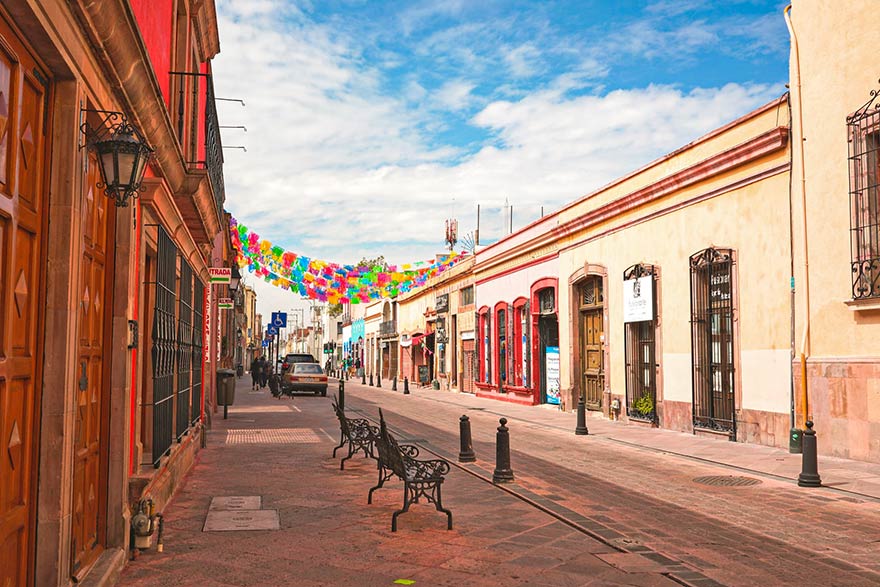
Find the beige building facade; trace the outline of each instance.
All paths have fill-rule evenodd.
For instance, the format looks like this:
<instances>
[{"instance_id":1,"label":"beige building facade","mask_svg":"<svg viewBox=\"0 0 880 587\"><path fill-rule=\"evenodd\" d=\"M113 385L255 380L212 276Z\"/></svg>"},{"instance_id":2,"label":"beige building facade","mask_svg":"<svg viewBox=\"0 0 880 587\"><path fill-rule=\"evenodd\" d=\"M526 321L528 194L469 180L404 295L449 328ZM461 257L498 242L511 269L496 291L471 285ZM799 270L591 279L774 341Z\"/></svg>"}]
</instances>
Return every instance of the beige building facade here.
<instances>
[{"instance_id":1,"label":"beige building facade","mask_svg":"<svg viewBox=\"0 0 880 587\"><path fill-rule=\"evenodd\" d=\"M796 350L794 364L800 425L805 417L814 420L820 453L880 463L880 113L877 96L880 86L875 48L880 19L875 2L868 1L795 0L789 16L792 39L790 82L792 95L794 159L792 188L794 239Z\"/></svg>"}]
</instances>

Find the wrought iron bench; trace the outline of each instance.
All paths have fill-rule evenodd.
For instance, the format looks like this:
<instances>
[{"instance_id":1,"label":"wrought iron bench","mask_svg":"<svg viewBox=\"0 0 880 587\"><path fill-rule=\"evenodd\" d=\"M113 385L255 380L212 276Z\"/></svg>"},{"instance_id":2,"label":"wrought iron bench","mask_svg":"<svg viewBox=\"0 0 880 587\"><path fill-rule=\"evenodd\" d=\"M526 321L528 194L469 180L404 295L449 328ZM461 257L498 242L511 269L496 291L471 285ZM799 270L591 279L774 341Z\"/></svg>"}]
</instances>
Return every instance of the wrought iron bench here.
<instances>
[{"instance_id":1,"label":"wrought iron bench","mask_svg":"<svg viewBox=\"0 0 880 587\"><path fill-rule=\"evenodd\" d=\"M391 531L397 531L397 519L399 515L408 511L411 503L417 503L422 496L428 502L434 504L437 510L447 515L447 529L452 530L452 512L442 506L441 486L451 467L445 459L420 460L415 458L418 454L418 448L410 445L400 445L388 430L380 408L380 426L374 441L378 454L379 482L377 486L370 489L368 503L371 503L373 491L383 486L385 481L395 476L404 481L404 498L403 507L393 513Z\"/></svg>"},{"instance_id":2,"label":"wrought iron bench","mask_svg":"<svg viewBox=\"0 0 880 587\"><path fill-rule=\"evenodd\" d=\"M340 470L344 470L344 462L349 459L355 454L362 451L366 458L376 458L374 454L374 439L378 436L379 432L377 428L370 424L368 420L360 418L348 418L339 406L335 394L332 404L340 425L340 444L332 450L334 459L338 449L348 444L348 455L342 458L340 465Z\"/></svg>"}]
</instances>

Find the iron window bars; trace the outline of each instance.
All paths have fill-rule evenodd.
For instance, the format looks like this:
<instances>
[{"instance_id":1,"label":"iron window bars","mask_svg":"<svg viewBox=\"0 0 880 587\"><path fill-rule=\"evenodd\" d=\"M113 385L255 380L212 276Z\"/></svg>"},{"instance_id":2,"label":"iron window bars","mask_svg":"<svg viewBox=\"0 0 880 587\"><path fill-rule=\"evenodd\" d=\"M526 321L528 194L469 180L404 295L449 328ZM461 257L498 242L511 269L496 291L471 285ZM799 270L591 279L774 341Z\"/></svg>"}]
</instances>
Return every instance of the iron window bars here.
<instances>
[{"instance_id":1,"label":"iron window bars","mask_svg":"<svg viewBox=\"0 0 880 587\"><path fill-rule=\"evenodd\" d=\"M735 415L735 376L733 312L733 250L709 248L690 256L692 355L693 428L702 428L729 433L731 440L735 439L736 428Z\"/></svg>"},{"instance_id":2,"label":"iron window bars","mask_svg":"<svg viewBox=\"0 0 880 587\"><path fill-rule=\"evenodd\" d=\"M656 353L655 340L657 307L656 290L656 273L653 265L637 264L626 269L623 274L624 281L637 279L648 276L652 277L652 320L625 323L626 391L626 410L629 418L657 423L658 417L656 406L657 401L656 390Z\"/></svg>"},{"instance_id":3,"label":"iron window bars","mask_svg":"<svg viewBox=\"0 0 880 587\"><path fill-rule=\"evenodd\" d=\"M155 304L152 333L153 405L152 463L158 469L162 457L169 453L172 441L174 413L175 357L177 342L175 334L175 307L176 295L175 288L177 261L177 248L165 230L158 225L157 252L157 267L155 287Z\"/></svg>"},{"instance_id":4,"label":"iron window bars","mask_svg":"<svg viewBox=\"0 0 880 587\"><path fill-rule=\"evenodd\" d=\"M880 298L880 101L876 100L880 90L872 90L868 102L847 118L849 147L849 185L852 291L853 299Z\"/></svg>"}]
</instances>

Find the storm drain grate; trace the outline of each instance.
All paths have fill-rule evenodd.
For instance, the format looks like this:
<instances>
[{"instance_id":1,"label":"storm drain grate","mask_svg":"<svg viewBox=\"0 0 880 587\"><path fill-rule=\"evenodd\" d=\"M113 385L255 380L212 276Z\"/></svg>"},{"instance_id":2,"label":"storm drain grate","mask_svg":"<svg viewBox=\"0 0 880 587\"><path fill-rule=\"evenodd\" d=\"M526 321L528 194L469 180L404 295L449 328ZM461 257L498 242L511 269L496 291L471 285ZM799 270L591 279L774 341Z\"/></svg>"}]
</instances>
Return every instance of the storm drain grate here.
<instances>
[{"instance_id":1,"label":"storm drain grate","mask_svg":"<svg viewBox=\"0 0 880 587\"><path fill-rule=\"evenodd\" d=\"M740 487L757 485L762 483L762 481L758 479L740 476L703 476L693 479L694 482L705 485L711 486L734 487Z\"/></svg>"},{"instance_id":2,"label":"storm drain grate","mask_svg":"<svg viewBox=\"0 0 880 587\"><path fill-rule=\"evenodd\" d=\"M275 429L228 429L225 444L287 444L310 443L318 443L322 440L312 429L304 428L279 428Z\"/></svg>"}]
</instances>

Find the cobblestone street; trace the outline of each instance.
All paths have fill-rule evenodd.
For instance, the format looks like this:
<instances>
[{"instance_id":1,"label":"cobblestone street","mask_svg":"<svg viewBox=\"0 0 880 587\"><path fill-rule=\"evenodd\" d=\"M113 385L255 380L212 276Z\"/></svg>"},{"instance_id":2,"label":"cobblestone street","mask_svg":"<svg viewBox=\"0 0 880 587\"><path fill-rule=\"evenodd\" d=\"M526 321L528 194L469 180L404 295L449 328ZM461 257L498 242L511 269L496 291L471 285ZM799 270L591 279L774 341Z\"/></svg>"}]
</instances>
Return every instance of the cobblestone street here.
<instances>
[{"instance_id":1,"label":"cobblestone street","mask_svg":"<svg viewBox=\"0 0 880 587\"><path fill-rule=\"evenodd\" d=\"M711 440L718 464L634 444L654 438L656 431L590 419L591 436L573 435L573 415L543 408L509 406L464 395L417 389L410 395L346 382L346 411L376 420L380 406L396 436L447 459L454 465L444 485L444 504L454 512L454 530L446 531L444 516L425 503L417 504L400 517L398 532L390 532L391 513L402 505L402 484L390 481L367 506L367 490L376 483L375 462L359 456L347 461L344 472L330 456L339 434L329 399L307 395L277 401L265 392L251 392L241 381L227 420L216 413L208 442L182 488L165 513L164 553L148 550L126 568L119 585L268 585L390 585L401 579L419 585L853 585L878 585L878 543L880 512L877 498L829 488L804 489L776 475L729 466L753 447ZM202 531L213 497L260 496L259 510L278 510L279 530ZM494 436L500 414L509 419L515 483L493 486ZM477 463L457 464L459 415L471 417ZM743 477L755 484L729 487L696 483L698 477ZM759 449L753 458L766 462L773 449ZM696 438L669 433L667 443ZM615 430L627 433L627 444L613 438Z\"/></svg>"}]
</instances>

